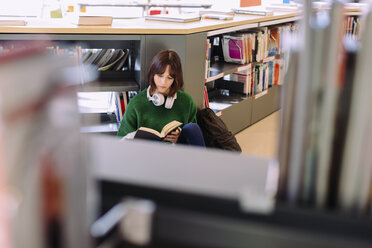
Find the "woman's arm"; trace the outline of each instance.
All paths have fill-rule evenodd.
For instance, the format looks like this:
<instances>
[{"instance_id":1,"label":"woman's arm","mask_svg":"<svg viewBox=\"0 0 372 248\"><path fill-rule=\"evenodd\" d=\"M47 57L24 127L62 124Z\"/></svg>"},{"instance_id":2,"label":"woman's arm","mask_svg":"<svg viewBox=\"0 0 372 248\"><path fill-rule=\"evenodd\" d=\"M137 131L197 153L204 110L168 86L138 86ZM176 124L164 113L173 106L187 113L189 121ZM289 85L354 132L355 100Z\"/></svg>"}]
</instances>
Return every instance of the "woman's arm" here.
<instances>
[{"instance_id":1,"label":"woman's arm","mask_svg":"<svg viewBox=\"0 0 372 248\"><path fill-rule=\"evenodd\" d=\"M129 103L126 110L122 120L118 131L117 136L122 137L138 129L137 124L137 115L134 106L129 101Z\"/></svg>"},{"instance_id":2,"label":"woman's arm","mask_svg":"<svg viewBox=\"0 0 372 248\"><path fill-rule=\"evenodd\" d=\"M189 118L188 123L197 123L196 116L197 112L197 108L195 103L191 96L190 97L190 103ZM186 122L185 124L187 124Z\"/></svg>"}]
</instances>

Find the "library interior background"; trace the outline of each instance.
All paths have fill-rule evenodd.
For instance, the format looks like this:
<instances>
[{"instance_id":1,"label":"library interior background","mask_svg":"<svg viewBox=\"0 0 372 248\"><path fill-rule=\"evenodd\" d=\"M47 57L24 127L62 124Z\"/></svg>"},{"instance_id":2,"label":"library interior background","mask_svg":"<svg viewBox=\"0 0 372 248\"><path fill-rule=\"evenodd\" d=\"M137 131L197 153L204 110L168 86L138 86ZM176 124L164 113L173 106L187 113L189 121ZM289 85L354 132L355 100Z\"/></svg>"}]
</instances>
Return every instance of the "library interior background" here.
<instances>
[{"instance_id":1,"label":"library interior background","mask_svg":"<svg viewBox=\"0 0 372 248\"><path fill-rule=\"evenodd\" d=\"M372 60L372 0L325 0L321 1L287 0L3 0L0 4L0 247L77 247L232 248L249 247L372 247L372 124L372 80L370 75ZM148 89L147 71L154 56L163 50L174 50L181 60L184 84L181 90L190 95L197 108L196 120L205 141L205 147L141 139L133 135L118 137L119 126L127 120L126 112L133 113L132 100Z\"/></svg>"}]
</instances>

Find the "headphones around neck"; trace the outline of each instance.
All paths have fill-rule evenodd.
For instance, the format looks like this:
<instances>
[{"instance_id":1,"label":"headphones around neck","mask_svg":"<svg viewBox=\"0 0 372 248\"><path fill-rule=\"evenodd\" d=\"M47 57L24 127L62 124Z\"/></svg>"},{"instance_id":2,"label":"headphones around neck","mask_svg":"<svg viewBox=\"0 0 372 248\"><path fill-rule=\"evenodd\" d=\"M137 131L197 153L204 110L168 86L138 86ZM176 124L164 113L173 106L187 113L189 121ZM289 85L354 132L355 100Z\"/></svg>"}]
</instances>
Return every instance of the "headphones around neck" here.
<instances>
[{"instance_id":1,"label":"headphones around neck","mask_svg":"<svg viewBox=\"0 0 372 248\"><path fill-rule=\"evenodd\" d=\"M150 85L147 89L147 98L150 102L151 100L155 106L160 106L164 103L165 97L160 93L154 93L151 97L150 92L150 87L151 87ZM171 97L167 97L165 103L165 108L170 109L172 108L174 102L177 97L177 92L175 95Z\"/></svg>"}]
</instances>

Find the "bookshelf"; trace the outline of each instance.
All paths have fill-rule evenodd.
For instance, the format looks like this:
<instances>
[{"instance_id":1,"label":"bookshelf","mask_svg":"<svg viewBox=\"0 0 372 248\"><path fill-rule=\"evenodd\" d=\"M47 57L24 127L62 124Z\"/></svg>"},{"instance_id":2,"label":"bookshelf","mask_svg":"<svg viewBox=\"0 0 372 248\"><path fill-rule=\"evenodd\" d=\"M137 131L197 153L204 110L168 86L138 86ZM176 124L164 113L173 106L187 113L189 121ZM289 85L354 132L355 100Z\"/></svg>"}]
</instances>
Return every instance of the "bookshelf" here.
<instances>
[{"instance_id":1,"label":"bookshelf","mask_svg":"<svg viewBox=\"0 0 372 248\"><path fill-rule=\"evenodd\" d=\"M274 62L284 57L284 52L279 51L283 46L278 43L276 48L277 52L273 54L268 53L270 49L269 45L270 31L271 27L279 27L283 24L287 24L299 20L299 16L294 16L275 20L266 20L255 25L242 25L237 27L208 32L207 37L207 47L208 50L206 68L210 63L210 67L206 73L205 81L209 97L209 107L215 111L224 121L232 132L236 133L279 109L280 103L281 86L274 83ZM226 54L228 50L225 50L222 40L227 39L225 42L236 39L234 43L239 42L240 37L244 37L242 43L245 48L239 50L244 56L244 61L238 62L226 62ZM268 63L272 63L270 70L264 69L266 73L266 77L270 77L270 81L260 74L262 89L256 89L256 74L261 72L255 71L257 66L263 65L266 69ZM263 32L266 29L264 36L265 42L261 41L260 46L265 46L266 48L258 48L259 33ZM283 64L279 69L284 73ZM233 115L239 111L239 116ZM242 78L245 75L247 79Z\"/></svg>"},{"instance_id":2,"label":"bookshelf","mask_svg":"<svg viewBox=\"0 0 372 248\"><path fill-rule=\"evenodd\" d=\"M92 91L96 92L105 91L136 91L144 89L147 85L145 77L146 67L154 55L161 49L174 49L180 55L183 66L185 83L184 90L193 97L198 107L202 108L204 104L204 86L217 80L221 81L224 76L246 69L246 65L240 65L219 61L211 64L211 75L205 79L205 41L212 37L217 37L239 31L248 31L254 29L279 25L297 21L301 18L295 13L283 13L278 12L271 16L235 15L233 20L226 21L214 20L203 20L196 22L183 24L162 22L147 21L142 18L134 20L115 19L111 27L94 26L90 27L78 26L68 23L41 23L33 20L29 25L22 27L0 27L1 41L12 40L45 39L44 33L48 35L49 39L59 42L67 42L71 44L81 43L90 48L130 48L130 55L131 67L129 71L117 73L111 72L103 72L97 81L82 87L81 91ZM259 97L243 97L220 113L221 117L231 131L236 133L279 109L279 102L281 86L273 86L264 94ZM354 17L358 12L350 12Z\"/></svg>"}]
</instances>

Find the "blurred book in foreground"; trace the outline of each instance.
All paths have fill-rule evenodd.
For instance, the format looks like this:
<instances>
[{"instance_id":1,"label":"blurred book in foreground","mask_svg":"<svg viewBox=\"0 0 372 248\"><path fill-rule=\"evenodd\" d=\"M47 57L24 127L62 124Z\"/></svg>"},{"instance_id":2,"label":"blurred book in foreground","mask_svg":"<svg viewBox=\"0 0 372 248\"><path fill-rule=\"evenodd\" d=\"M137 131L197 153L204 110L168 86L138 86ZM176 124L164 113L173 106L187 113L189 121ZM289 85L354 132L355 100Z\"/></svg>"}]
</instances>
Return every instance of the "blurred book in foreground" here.
<instances>
[{"instance_id":1,"label":"blurred book in foreground","mask_svg":"<svg viewBox=\"0 0 372 248\"><path fill-rule=\"evenodd\" d=\"M86 179L85 165L81 162L79 127L80 122L76 96L76 85L80 83L75 62L70 57L58 56L46 49L51 43L40 41L19 42L1 43L2 47L11 50L6 54L0 55L0 122L1 129L0 142L3 156L1 165L5 168L8 187L13 189L16 207L12 216L12 225L11 236L13 247L88 247L89 242L86 225L86 203L85 199Z\"/></svg>"}]
</instances>

